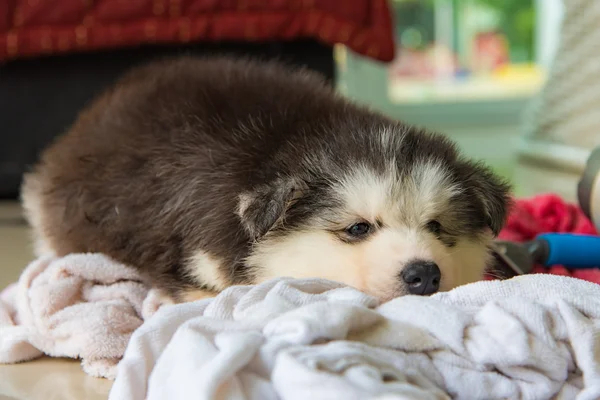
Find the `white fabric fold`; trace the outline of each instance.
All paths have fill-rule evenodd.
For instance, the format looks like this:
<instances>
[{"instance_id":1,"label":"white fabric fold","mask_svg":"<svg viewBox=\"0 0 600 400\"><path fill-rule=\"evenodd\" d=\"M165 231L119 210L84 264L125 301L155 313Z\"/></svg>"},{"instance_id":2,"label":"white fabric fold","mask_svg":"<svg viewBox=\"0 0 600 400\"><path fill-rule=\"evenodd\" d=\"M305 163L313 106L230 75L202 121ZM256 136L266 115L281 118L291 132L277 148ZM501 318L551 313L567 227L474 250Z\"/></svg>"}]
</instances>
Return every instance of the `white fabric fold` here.
<instances>
[{"instance_id":1,"label":"white fabric fold","mask_svg":"<svg viewBox=\"0 0 600 400\"><path fill-rule=\"evenodd\" d=\"M183 399L192 397L202 399L450 399L600 399L600 285L560 276L532 275L505 281L480 282L428 297L406 296L378 306L375 299L358 291L329 281L278 279L255 286L229 288L214 299L163 307L134 333L120 365L110 399Z\"/></svg>"}]
</instances>

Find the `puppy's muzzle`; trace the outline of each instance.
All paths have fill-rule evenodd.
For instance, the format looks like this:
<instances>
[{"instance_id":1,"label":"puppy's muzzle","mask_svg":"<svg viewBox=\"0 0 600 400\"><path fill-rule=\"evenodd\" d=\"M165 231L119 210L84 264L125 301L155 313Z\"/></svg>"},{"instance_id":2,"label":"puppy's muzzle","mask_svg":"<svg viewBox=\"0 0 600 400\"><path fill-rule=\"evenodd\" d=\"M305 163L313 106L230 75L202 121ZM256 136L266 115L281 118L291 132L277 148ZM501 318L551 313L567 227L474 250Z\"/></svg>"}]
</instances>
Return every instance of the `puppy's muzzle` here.
<instances>
[{"instance_id":1,"label":"puppy's muzzle","mask_svg":"<svg viewBox=\"0 0 600 400\"><path fill-rule=\"evenodd\" d=\"M416 260L407 264L401 273L401 279L406 285L410 294L419 295L427 295L435 293L439 290L441 275L440 269L436 263L430 261Z\"/></svg>"}]
</instances>

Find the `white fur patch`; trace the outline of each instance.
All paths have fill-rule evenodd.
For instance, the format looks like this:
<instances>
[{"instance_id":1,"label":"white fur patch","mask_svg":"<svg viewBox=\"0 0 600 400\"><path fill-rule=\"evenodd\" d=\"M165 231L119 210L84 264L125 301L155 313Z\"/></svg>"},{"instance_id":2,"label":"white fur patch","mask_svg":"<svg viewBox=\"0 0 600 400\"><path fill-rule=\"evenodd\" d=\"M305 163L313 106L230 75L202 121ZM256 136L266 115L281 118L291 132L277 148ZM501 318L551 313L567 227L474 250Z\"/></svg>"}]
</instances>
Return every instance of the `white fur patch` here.
<instances>
[{"instance_id":1,"label":"white fur patch","mask_svg":"<svg viewBox=\"0 0 600 400\"><path fill-rule=\"evenodd\" d=\"M229 286L227 281L223 276L221 272L221 266L222 264L218 259L203 251L198 251L186 262L186 271L191 278L200 285L204 285L216 290L222 290Z\"/></svg>"},{"instance_id":2,"label":"white fur patch","mask_svg":"<svg viewBox=\"0 0 600 400\"><path fill-rule=\"evenodd\" d=\"M436 218L438 214L443 213L450 199L459 192L459 188L451 183L447 172L442 165L431 162L418 163L411 174L401 180L393 163L385 174L378 174L365 167L359 167L340 184L338 190L343 200L347 212L354 214L359 217L372 221L379 219L385 220L390 226L410 226L414 227L427 222L428 219Z\"/></svg>"},{"instance_id":3,"label":"white fur patch","mask_svg":"<svg viewBox=\"0 0 600 400\"><path fill-rule=\"evenodd\" d=\"M384 176L375 174L370 170L364 167L358 168L344 180L341 183L337 189L345 205L345 211L354 214L370 221L376 220L381 212L388 209L393 206L392 194L398 190L397 186L398 184L395 170L391 170L391 176Z\"/></svg>"},{"instance_id":4,"label":"white fur patch","mask_svg":"<svg viewBox=\"0 0 600 400\"><path fill-rule=\"evenodd\" d=\"M236 215L238 215L241 219L252 202L254 200L252 194L246 192L241 194L238 197L238 207L236 211Z\"/></svg>"}]
</instances>

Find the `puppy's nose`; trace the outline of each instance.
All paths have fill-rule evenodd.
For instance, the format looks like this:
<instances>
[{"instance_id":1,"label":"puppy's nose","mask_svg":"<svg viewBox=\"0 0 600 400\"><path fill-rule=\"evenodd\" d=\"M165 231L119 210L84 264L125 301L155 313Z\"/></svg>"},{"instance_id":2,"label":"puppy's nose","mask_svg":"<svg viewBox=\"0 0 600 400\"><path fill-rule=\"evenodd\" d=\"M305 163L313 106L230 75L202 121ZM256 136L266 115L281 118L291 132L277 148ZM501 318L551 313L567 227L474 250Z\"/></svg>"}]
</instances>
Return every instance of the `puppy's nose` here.
<instances>
[{"instance_id":1,"label":"puppy's nose","mask_svg":"<svg viewBox=\"0 0 600 400\"><path fill-rule=\"evenodd\" d=\"M440 282L441 274L439 267L436 263L429 261L418 260L410 263L405 267L401 273L401 278L406 284L410 293L417 295L427 295L432 294L438 291Z\"/></svg>"}]
</instances>

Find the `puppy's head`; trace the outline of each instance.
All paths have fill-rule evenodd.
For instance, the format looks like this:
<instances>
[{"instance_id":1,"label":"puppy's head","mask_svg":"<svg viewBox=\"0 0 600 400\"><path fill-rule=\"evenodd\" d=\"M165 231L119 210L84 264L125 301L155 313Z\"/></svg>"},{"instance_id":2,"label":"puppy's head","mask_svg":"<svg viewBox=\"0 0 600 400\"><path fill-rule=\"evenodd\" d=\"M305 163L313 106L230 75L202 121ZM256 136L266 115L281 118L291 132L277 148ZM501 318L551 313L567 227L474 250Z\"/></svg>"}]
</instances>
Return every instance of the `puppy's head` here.
<instances>
[{"instance_id":1,"label":"puppy's head","mask_svg":"<svg viewBox=\"0 0 600 400\"><path fill-rule=\"evenodd\" d=\"M407 294L429 294L481 279L489 258L488 244L504 225L509 200L508 186L482 165L465 160L458 155L452 143L441 136L401 129L385 128L364 136L356 136L349 144L345 141L335 144L336 153L326 149L331 144L316 145L290 173L240 196L238 212L246 229L254 236L255 242L247 263L253 270L256 282L282 276L324 278L348 284L384 300Z\"/></svg>"}]
</instances>

